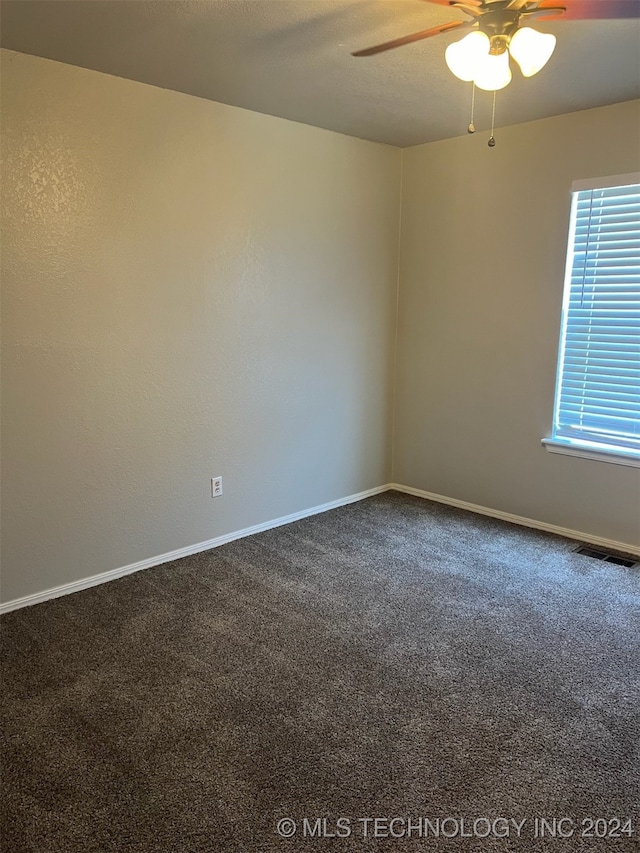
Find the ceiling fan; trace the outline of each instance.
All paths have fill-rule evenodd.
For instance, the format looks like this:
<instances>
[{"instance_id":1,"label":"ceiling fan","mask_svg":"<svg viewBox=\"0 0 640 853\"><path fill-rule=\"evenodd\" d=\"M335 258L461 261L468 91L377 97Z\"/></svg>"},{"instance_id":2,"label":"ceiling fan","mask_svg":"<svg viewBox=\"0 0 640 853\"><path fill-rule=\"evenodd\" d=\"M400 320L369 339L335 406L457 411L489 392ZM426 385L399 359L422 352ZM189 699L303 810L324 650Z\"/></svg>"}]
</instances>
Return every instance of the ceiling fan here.
<instances>
[{"instance_id":1,"label":"ceiling fan","mask_svg":"<svg viewBox=\"0 0 640 853\"><path fill-rule=\"evenodd\" d=\"M508 85L512 78L509 57L515 59L525 77L532 76L542 69L552 55L556 41L555 36L537 31L526 25L532 20L562 17L570 20L640 18L640 0L425 0L428 2L450 7L469 16L471 21L457 20L355 52L352 56L369 56L454 30L470 30L462 40L449 45L445 52L447 65L457 78L473 83L480 88L494 92Z\"/></svg>"}]
</instances>

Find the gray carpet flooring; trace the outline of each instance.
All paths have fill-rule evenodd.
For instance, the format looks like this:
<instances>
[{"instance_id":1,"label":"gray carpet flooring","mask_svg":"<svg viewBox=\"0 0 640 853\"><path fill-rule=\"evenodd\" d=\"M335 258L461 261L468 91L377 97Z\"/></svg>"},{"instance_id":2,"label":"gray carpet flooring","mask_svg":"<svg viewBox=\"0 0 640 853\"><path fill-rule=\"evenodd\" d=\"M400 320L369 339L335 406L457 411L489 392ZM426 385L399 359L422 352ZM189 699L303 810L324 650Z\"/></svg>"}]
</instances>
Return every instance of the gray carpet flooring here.
<instances>
[{"instance_id":1,"label":"gray carpet flooring","mask_svg":"<svg viewBox=\"0 0 640 853\"><path fill-rule=\"evenodd\" d=\"M382 851L476 853L494 851L607 853L640 850L640 572L577 555L570 541L395 493L388 493L35 607L13 612L2 619L3 689L2 850L11 853L237 853Z\"/></svg>"}]
</instances>

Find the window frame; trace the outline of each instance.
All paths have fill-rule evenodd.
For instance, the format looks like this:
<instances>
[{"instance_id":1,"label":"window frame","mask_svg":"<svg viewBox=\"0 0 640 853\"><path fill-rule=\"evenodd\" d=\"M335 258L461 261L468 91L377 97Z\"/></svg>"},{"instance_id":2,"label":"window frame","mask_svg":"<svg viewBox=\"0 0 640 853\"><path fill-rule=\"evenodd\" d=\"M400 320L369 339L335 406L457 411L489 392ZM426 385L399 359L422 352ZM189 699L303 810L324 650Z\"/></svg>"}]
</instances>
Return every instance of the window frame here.
<instances>
[{"instance_id":1,"label":"window frame","mask_svg":"<svg viewBox=\"0 0 640 853\"><path fill-rule=\"evenodd\" d=\"M569 314L569 303L572 286L573 259L575 253L577 205L578 193L586 190L605 189L640 184L640 171L627 174L573 181L571 188L571 207L569 231L568 233L561 319L556 368L552 427L551 436L542 439L542 443L549 452L606 462L631 467L640 468L640 450L607 444L601 444L595 440L591 441L585 438L562 436L556 433L565 364L566 333Z\"/></svg>"}]
</instances>

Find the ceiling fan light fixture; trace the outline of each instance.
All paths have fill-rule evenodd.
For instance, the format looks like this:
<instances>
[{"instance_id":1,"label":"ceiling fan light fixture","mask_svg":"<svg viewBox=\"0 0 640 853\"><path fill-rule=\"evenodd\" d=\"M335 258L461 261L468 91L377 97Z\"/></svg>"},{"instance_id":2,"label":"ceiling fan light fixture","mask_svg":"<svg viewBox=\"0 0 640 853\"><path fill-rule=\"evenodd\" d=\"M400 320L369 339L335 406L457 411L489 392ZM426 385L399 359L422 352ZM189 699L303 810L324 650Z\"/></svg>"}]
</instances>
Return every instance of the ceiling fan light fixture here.
<instances>
[{"instance_id":1,"label":"ceiling fan light fixture","mask_svg":"<svg viewBox=\"0 0 640 853\"><path fill-rule=\"evenodd\" d=\"M448 67L455 76L466 82L472 81L483 58L489 55L490 45L490 39L486 34L480 31L474 31L459 41L455 42L448 46L445 52L445 59Z\"/></svg>"},{"instance_id":2,"label":"ceiling fan light fixture","mask_svg":"<svg viewBox=\"0 0 640 853\"><path fill-rule=\"evenodd\" d=\"M509 52L505 50L502 54L489 54L483 57L477 62L473 79L478 88L489 91L496 91L505 87L510 83L512 76L509 64Z\"/></svg>"},{"instance_id":3,"label":"ceiling fan light fixture","mask_svg":"<svg viewBox=\"0 0 640 853\"><path fill-rule=\"evenodd\" d=\"M536 74L546 65L554 51L557 39L554 35L541 33L529 27L522 27L515 32L509 44L509 51L520 67L523 76L530 77Z\"/></svg>"}]
</instances>

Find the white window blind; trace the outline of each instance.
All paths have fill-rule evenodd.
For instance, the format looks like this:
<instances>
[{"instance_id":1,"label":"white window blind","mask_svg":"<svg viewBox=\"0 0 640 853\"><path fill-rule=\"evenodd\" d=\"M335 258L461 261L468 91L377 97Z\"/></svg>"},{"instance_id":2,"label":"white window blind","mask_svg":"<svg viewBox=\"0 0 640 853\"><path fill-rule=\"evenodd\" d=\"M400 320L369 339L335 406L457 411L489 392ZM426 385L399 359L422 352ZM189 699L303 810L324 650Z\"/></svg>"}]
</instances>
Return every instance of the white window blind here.
<instances>
[{"instance_id":1,"label":"white window blind","mask_svg":"<svg viewBox=\"0 0 640 853\"><path fill-rule=\"evenodd\" d=\"M553 440L640 457L640 182L611 186L604 181L600 187L579 190L573 193L571 222L554 417Z\"/></svg>"}]
</instances>

